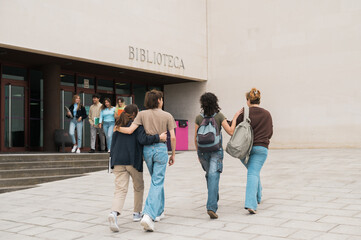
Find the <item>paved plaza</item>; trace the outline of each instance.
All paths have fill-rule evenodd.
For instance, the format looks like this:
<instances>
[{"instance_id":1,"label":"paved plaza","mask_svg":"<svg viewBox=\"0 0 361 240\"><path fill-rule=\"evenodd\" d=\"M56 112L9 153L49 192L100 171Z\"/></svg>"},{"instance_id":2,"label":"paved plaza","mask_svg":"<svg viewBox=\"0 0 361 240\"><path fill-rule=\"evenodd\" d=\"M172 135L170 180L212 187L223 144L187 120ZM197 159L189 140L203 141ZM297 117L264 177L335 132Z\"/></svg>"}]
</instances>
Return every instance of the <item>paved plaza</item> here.
<instances>
[{"instance_id":1,"label":"paved plaza","mask_svg":"<svg viewBox=\"0 0 361 240\"><path fill-rule=\"evenodd\" d=\"M118 221L121 229L120 233L112 233L109 229L107 219L113 195L113 176L105 171L88 174L87 176L43 184L35 188L0 195L0 239L93 239L97 240L108 239L164 239L171 240L222 239L228 240L237 239L269 240L286 239L321 239L330 240L334 239L361 240L361 149L313 149L311 150L271 150L261 174L263 187L263 200L256 215L250 215L243 209L246 179L246 170L240 162L225 154L224 167L220 184L219 219L211 221L206 213L205 205L207 193L204 173L193 151L176 154L176 165L167 168L166 183L166 218L155 225L156 229L154 233L144 232L138 223L132 223L133 192L130 188L124 211ZM149 187L149 174L145 168L145 197Z\"/></svg>"}]
</instances>

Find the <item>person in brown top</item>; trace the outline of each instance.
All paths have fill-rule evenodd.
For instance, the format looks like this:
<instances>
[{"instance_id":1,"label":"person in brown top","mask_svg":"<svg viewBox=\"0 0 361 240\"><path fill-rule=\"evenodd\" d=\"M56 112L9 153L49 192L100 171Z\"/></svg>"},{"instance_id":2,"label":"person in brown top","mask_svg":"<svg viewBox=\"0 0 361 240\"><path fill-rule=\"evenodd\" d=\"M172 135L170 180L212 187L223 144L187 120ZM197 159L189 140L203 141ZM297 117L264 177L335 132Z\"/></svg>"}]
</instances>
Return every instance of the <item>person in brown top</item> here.
<instances>
[{"instance_id":1,"label":"person in brown top","mask_svg":"<svg viewBox=\"0 0 361 240\"><path fill-rule=\"evenodd\" d=\"M242 162L248 170L247 173L247 177L246 196L245 207L251 214L255 214L257 209L258 204L260 204L262 195L262 188L260 178L260 172L263 165L266 160L268 153L268 148L271 138L273 134L273 126L271 114L265 109L260 107L261 93L258 89L252 88L250 92L246 93L247 104L249 108L249 117L251 121L251 126L253 130L253 137L254 135L253 145L248 163L246 165L243 159ZM238 116L236 124L238 124L243 121L244 115L243 113Z\"/></svg>"},{"instance_id":2,"label":"person in brown top","mask_svg":"<svg viewBox=\"0 0 361 240\"><path fill-rule=\"evenodd\" d=\"M176 124L173 116L169 113L162 110L163 102L163 92L156 90L151 90L146 93L145 100L145 106L147 110L139 112L130 127L118 127L113 130L127 134L131 134L141 125L144 127L146 134L151 135L161 134L167 131L170 133L172 153L168 160L168 154L167 145L164 143L155 143L151 145L144 146L143 152L144 156L144 161L146 162L151 178L151 183L146 202L143 211L144 216L141 221L141 224L146 231L154 231L154 221L158 221L164 217L164 206L165 202L164 189L164 181L167 163L171 166L175 163L175 151L176 143L175 132Z\"/></svg>"}]
</instances>

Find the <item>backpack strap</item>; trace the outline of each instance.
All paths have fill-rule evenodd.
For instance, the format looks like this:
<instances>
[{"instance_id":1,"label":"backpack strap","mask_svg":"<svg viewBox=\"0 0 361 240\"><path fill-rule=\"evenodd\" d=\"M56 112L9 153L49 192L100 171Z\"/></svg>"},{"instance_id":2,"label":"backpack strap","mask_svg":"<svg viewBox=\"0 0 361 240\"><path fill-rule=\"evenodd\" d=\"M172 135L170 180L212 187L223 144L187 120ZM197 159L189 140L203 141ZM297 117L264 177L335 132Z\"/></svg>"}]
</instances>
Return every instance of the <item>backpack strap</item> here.
<instances>
[{"instance_id":1,"label":"backpack strap","mask_svg":"<svg viewBox=\"0 0 361 240\"><path fill-rule=\"evenodd\" d=\"M246 106L244 108L244 117L243 122L248 121L250 124L251 121L249 117L249 108L250 107Z\"/></svg>"}]
</instances>

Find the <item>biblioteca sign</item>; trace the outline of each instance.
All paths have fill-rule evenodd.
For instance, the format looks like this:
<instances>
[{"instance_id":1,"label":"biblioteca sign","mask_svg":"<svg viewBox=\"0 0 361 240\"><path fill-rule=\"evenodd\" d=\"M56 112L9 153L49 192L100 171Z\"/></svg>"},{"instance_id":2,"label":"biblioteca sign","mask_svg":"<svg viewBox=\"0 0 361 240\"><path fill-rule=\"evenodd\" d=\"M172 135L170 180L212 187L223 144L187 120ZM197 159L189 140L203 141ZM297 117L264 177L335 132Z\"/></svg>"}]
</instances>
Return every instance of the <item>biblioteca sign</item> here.
<instances>
[{"instance_id":1,"label":"biblioteca sign","mask_svg":"<svg viewBox=\"0 0 361 240\"><path fill-rule=\"evenodd\" d=\"M185 69L183 60L179 57L168 54L161 53L131 46L129 46L129 59L141 62L146 62L152 64L174 68L181 69Z\"/></svg>"}]
</instances>

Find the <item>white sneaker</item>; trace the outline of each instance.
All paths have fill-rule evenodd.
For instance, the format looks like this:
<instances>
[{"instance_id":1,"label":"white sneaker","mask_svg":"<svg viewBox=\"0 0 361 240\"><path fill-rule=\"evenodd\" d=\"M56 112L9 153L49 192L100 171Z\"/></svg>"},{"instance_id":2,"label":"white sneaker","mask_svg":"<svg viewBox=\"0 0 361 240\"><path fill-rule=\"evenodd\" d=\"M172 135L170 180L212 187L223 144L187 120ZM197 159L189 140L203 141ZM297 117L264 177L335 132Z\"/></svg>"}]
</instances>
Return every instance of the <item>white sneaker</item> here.
<instances>
[{"instance_id":1,"label":"white sneaker","mask_svg":"<svg viewBox=\"0 0 361 240\"><path fill-rule=\"evenodd\" d=\"M145 214L142 219L141 221L141 225L142 225L145 231L153 232L154 230L154 223L152 219L146 214Z\"/></svg>"},{"instance_id":2,"label":"white sneaker","mask_svg":"<svg viewBox=\"0 0 361 240\"><path fill-rule=\"evenodd\" d=\"M78 148L76 151L77 154L81 153L80 149Z\"/></svg>"},{"instance_id":3,"label":"white sneaker","mask_svg":"<svg viewBox=\"0 0 361 240\"><path fill-rule=\"evenodd\" d=\"M108 150L108 153L110 153L110 150Z\"/></svg>"},{"instance_id":4,"label":"white sneaker","mask_svg":"<svg viewBox=\"0 0 361 240\"><path fill-rule=\"evenodd\" d=\"M156 217L154 221L156 222L160 222L164 217L165 219L164 211L160 216Z\"/></svg>"},{"instance_id":5,"label":"white sneaker","mask_svg":"<svg viewBox=\"0 0 361 240\"><path fill-rule=\"evenodd\" d=\"M119 232L119 230L120 230L118 225L117 222L117 216L115 214L111 213L108 216L109 226L111 230L111 231L115 232Z\"/></svg>"},{"instance_id":6,"label":"white sneaker","mask_svg":"<svg viewBox=\"0 0 361 240\"><path fill-rule=\"evenodd\" d=\"M140 212L134 212L133 215L133 222L137 222L141 221L142 217L142 213Z\"/></svg>"},{"instance_id":7,"label":"white sneaker","mask_svg":"<svg viewBox=\"0 0 361 240\"><path fill-rule=\"evenodd\" d=\"M73 153L75 153L78 147L76 146L78 145L74 145L71 151Z\"/></svg>"}]
</instances>

